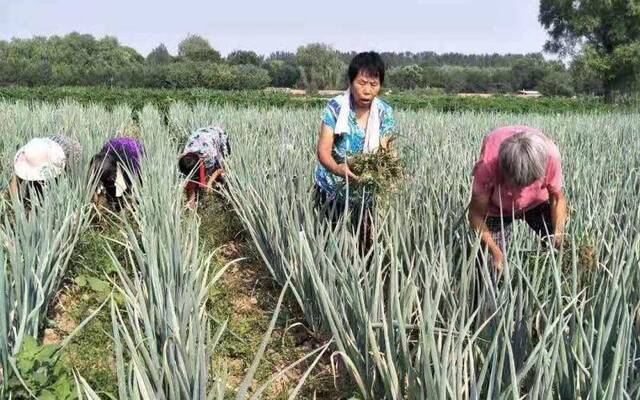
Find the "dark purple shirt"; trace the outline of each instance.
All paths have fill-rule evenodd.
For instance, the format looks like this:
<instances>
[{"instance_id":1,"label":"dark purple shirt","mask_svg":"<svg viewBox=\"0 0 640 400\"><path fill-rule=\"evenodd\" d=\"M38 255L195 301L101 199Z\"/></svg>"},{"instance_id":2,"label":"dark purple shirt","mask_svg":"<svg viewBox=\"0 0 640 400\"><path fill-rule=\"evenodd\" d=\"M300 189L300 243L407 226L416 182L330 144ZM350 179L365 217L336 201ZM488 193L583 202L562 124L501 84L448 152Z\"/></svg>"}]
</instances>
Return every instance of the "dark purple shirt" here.
<instances>
[{"instance_id":1,"label":"dark purple shirt","mask_svg":"<svg viewBox=\"0 0 640 400\"><path fill-rule=\"evenodd\" d=\"M123 158L123 161L130 163L135 172L139 172L141 160L144 153L144 147L140 141L136 139L127 137L118 137L120 138L111 139L104 145L102 151L107 153L111 151L114 151L118 157Z\"/></svg>"}]
</instances>

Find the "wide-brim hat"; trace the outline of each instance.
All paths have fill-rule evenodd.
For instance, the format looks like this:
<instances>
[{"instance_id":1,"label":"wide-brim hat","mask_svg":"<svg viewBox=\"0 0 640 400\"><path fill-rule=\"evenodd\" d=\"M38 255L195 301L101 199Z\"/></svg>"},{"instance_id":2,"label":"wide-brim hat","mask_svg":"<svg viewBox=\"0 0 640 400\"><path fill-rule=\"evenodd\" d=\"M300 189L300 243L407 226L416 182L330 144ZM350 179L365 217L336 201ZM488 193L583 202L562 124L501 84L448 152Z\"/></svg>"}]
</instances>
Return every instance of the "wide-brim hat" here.
<instances>
[{"instance_id":1,"label":"wide-brim hat","mask_svg":"<svg viewBox=\"0 0 640 400\"><path fill-rule=\"evenodd\" d=\"M14 161L14 171L16 176L21 179L27 181L41 181L51 179L57 177L64 170L66 162L65 154L63 149L59 144L48 138L34 138L17 151Z\"/></svg>"}]
</instances>

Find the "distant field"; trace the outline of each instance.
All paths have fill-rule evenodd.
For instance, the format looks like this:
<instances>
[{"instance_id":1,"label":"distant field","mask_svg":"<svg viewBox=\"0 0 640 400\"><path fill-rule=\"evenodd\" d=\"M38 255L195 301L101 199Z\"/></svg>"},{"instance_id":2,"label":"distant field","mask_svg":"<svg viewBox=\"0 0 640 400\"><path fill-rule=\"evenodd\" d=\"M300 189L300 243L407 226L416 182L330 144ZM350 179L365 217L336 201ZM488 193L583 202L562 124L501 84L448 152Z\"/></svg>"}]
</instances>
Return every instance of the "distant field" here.
<instances>
[{"instance_id":1,"label":"distant field","mask_svg":"<svg viewBox=\"0 0 640 400\"><path fill-rule=\"evenodd\" d=\"M189 104L202 103L221 105L305 108L321 108L326 102L327 96L294 96L281 92L257 91L219 91L204 89L174 90L160 89L128 89L96 87L0 87L0 100L11 101L34 101L57 102L63 99L72 99L83 104L98 103L110 108L116 105L126 103L137 113L146 104L155 104L165 115L169 105L178 101ZM491 97L469 96L430 95L419 92L401 92L388 95L386 99L396 108L417 110L424 109L447 112L470 111L553 114L571 112L598 112L638 108L638 101L629 101L623 104L607 105L601 99L592 97L567 98L555 97L545 97L537 99L521 98L513 96L495 96Z\"/></svg>"}]
</instances>

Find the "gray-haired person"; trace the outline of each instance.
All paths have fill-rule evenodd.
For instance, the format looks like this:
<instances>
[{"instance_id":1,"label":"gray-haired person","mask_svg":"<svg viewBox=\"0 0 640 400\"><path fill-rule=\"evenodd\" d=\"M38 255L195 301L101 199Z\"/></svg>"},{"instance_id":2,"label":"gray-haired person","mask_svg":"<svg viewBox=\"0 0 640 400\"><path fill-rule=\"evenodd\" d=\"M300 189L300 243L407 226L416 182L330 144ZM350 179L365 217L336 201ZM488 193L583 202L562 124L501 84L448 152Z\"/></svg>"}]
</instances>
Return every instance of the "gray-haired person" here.
<instances>
[{"instance_id":1,"label":"gray-haired person","mask_svg":"<svg viewBox=\"0 0 640 400\"><path fill-rule=\"evenodd\" d=\"M497 129L486 136L483 142L480 157L473 170L473 185L468 217L470 224L480 235L482 243L489 251L497 269L501 270L503 265L505 249L510 239L513 219L523 219L540 237L551 237L556 246L561 246L567 215L566 199L563 193L563 180L560 154L556 144L539 131L528 126L511 126Z\"/></svg>"}]
</instances>

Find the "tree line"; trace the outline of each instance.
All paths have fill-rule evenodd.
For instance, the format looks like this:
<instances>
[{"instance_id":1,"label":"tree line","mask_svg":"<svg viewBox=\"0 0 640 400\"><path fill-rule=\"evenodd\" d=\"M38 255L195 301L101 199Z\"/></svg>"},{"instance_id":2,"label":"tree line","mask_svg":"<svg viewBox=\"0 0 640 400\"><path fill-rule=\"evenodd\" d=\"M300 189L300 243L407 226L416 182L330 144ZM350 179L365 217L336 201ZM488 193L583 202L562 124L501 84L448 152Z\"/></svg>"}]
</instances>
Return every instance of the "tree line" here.
<instances>
[{"instance_id":1,"label":"tree line","mask_svg":"<svg viewBox=\"0 0 640 400\"><path fill-rule=\"evenodd\" d=\"M123 45L114 37L95 38L91 35L74 32L64 36L39 37L0 41L0 85L47 86L93 86L179 89L196 87L224 90L252 90L273 87L302 88L310 91L346 88L346 67L356 52L340 52L325 44L315 43L299 47L296 52L276 52L263 56L249 50L236 50L224 57L202 36L190 35L179 43L177 54L172 55L162 43L145 57L132 48ZM391 89L431 93L509 93L520 89L537 90L547 95L570 96L577 94L600 95L612 100L615 93L637 93L640 87L640 7L627 0L567 2L563 0L541 0L539 20L550 36L544 51L559 54L562 61L545 59L541 53L523 54L473 54L421 52L383 52L382 56L388 65L386 86Z\"/></svg>"},{"instance_id":2,"label":"tree line","mask_svg":"<svg viewBox=\"0 0 640 400\"><path fill-rule=\"evenodd\" d=\"M265 57L248 50L237 50L223 57L202 36L190 35L179 43L177 55L171 55L165 45L161 44L144 57L135 50L121 44L113 37L96 38L88 34L71 33L64 36L41 37L0 41L0 85L50 86L100 86L180 89L199 87L224 90L235 89L260 89L270 86L308 89L312 91L323 89L340 89L346 86L345 69L354 53L339 52L324 44L311 44L301 47L295 52L275 52ZM546 61L540 54L518 55L479 55L420 53L395 53L387 52L382 54L389 67L387 85L390 89L418 89L423 88L450 93L463 92L509 92L519 89L533 89L556 81L564 83L552 94L573 94L572 88L564 84L567 73L562 64Z\"/></svg>"}]
</instances>

